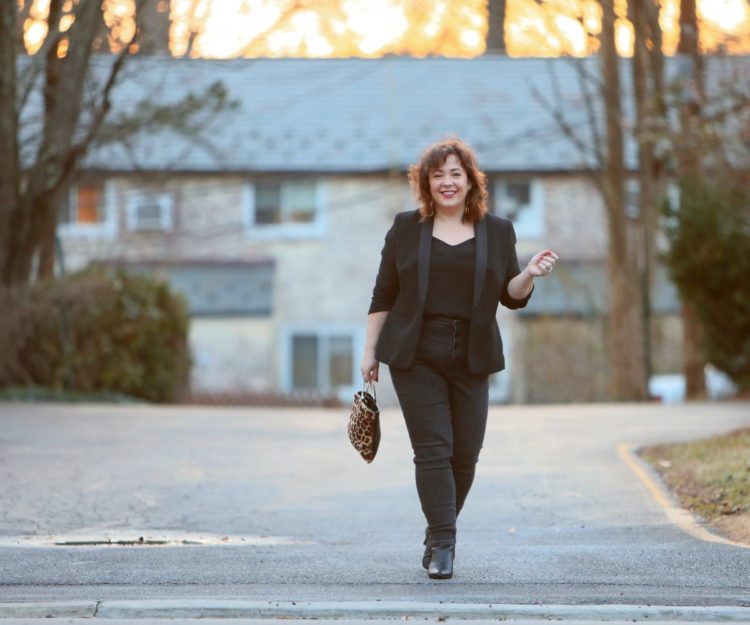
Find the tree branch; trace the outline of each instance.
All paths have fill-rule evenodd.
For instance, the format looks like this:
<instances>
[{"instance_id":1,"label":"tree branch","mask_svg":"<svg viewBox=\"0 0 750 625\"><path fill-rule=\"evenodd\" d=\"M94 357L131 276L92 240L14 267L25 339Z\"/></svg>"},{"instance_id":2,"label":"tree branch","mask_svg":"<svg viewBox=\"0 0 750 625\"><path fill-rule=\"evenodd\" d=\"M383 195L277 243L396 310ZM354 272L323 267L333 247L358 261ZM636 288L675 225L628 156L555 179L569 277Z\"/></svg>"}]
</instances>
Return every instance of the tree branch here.
<instances>
[{"instance_id":1,"label":"tree branch","mask_svg":"<svg viewBox=\"0 0 750 625\"><path fill-rule=\"evenodd\" d=\"M598 119L594 106L594 96L588 88L588 82L595 82L598 87L602 87L600 81L593 79L591 75L587 73L583 64L586 61L578 60L574 60L573 64L579 80L579 85L582 92L590 130L594 145L593 149L597 164L603 170L606 166L606 158L601 149L602 144L603 146L602 135L598 123Z\"/></svg>"},{"instance_id":2,"label":"tree branch","mask_svg":"<svg viewBox=\"0 0 750 625\"><path fill-rule=\"evenodd\" d=\"M254 46L263 41L272 33L288 22L290 18L294 16L299 10L307 8L307 3L303 0L293 0L290 6L287 7L273 24L255 36L252 40L239 50L235 56L241 57L249 55Z\"/></svg>"},{"instance_id":3,"label":"tree branch","mask_svg":"<svg viewBox=\"0 0 750 625\"><path fill-rule=\"evenodd\" d=\"M138 16L140 11L147 0L137 0L135 9L136 27L130 40L124 44L122 50L118 53L101 94L101 104L95 112L89 127L82 140L73 144L64 161L57 187L72 174L78 161L85 153L99 131L106 116L111 109L111 94L116 84L126 58L130 55L131 46L137 41L140 31Z\"/></svg>"},{"instance_id":4,"label":"tree branch","mask_svg":"<svg viewBox=\"0 0 750 625\"><path fill-rule=\"evenodd\" d=\"M579 137L575 129L560 110L546 99L536 88L532 88L531 93L534 98L554 120L563 134L581 153L585 159L588 154L592 154L598 162L600 156L599 152L588 145Z\"/></svg>"}]
</instances>

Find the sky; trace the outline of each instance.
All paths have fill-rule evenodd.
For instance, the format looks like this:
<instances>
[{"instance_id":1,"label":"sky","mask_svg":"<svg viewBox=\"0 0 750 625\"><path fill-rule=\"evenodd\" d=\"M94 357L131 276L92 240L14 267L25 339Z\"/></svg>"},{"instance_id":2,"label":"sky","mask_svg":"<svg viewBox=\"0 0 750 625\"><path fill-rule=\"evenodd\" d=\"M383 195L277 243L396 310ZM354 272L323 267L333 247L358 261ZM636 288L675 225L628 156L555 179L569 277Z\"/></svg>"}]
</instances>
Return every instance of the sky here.
<instances>
[{"instance_id":1,"label":"sky","mask_svg":"<svg viewBox=\"0 0 750 625\"><path fill-rule=\"evenodd\" d=\"M357 39L355 54L365 56L378 56L390 52L399 52L399 38L406 37L406 48L432 38L434 47L445 45L449 56L473 56L483 53L486 27L486 0L407 0L322 0L308 3L311 10L298 12L287 26L278 29L264 41L263 47L252 51L271 56L299 55L301 47L309 56L338 56L336 48L321 34L319 15L326 16L326 5L335 4L342 6L345 18L339 26L343 39ZM578 55L587 53L586 29L598 31L599 12L596 0L548 0L541 5L535 0L508 0L506 36L509 54L519 56L559 54L561 50ZM288 2L281 0L204 0L199 2L205 23L205 31L201 37L197 53L206 56L232 56L243 49L243 42L269 27L279 18ZM745 35L746 51L750 52L750 5L746 0L698 0L700 16L705 26L703 35L708 45L727 34ZM662 23L669 53L676 47L678 32L679 0L663 0ZM623 55L632 51L632 31L626 19L618 23L618 45ZM173 0L175 15L184 14L185 8L195 4L197 0ZM571 16L581 12L583 6L584 24ZM620 0L620 10L624 15L625 3ZM413 7L422 5L424 16ZM409 28L410 19L419 26Z\"/></svg>"},{"instance_id":2,"label":"sky","mask_svg":"<svg viewBox=\"0 0 750 625\"><path fill-rule=\"evenodd\" d=\"M303 9L288 13L291 0L171 0L171 46L173 54L184 55L191 28L197 32L191 56L227 58L238 56L357 56L376 57L391 53L424 56L428 54L463 57L477 56L485 52L486 0L302 0ZM507 0L506 45L511 56L555 56L561 54L586 55L597 42L585 32L598 32L599 12L596 0ZM702 21L702 42L708 50L722 42L732 52L750 53L750 3L746 0L698 0L699 17ZM663 0L660 20L664 33L666 53L675 52L678 33L679 0ZM125 39L132 31L132 0L105 0L108 20ZM39 45L47 30L43 20L50 0L35 0L32 18L27 25L27 44L32 50ZM619 19L617 26L618 49L625 55L632 53L632 28L627 20ZM625 0L615 0L622 15L625 10Z\"/></svg>"}]
</instances>

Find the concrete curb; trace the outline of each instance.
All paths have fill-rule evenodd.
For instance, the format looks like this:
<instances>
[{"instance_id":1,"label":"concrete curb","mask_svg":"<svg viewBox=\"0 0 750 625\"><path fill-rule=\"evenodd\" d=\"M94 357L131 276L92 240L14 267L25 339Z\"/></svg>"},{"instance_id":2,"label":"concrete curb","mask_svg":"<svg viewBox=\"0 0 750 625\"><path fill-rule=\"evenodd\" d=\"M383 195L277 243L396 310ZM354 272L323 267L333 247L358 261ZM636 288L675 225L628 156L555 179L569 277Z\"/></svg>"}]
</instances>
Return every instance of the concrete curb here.
<instances>
[{"instance_id":1,"label":"concrete curb","mask_svg":"<svg viewBox=\"0 0 750 625\"><path fill-rule=\"evenodd\" d=\"M0 603L0 618L63 618L78 617L112 619L200 618L245 619L402 619L406 617L502 620L525 620L636 621L722 622L750 623L750 607L724 606L564 605L548 605L431 603L386 601L340 602L321 602L210 600L130 600L126 601L107 601L27 603Z\"/></svg>"},{"instance_id":2,"label":"concrete curb","mask_svg":"<svg viewBox=\"0 0 750 625\"><path fill-rule=\"evenodd\" d=\"M94 601L71 601L67 602L28 602L8 603L0 602L0 619L9 618L91 618L95 616L98 602Z\"/></svg>"}]
</instances>

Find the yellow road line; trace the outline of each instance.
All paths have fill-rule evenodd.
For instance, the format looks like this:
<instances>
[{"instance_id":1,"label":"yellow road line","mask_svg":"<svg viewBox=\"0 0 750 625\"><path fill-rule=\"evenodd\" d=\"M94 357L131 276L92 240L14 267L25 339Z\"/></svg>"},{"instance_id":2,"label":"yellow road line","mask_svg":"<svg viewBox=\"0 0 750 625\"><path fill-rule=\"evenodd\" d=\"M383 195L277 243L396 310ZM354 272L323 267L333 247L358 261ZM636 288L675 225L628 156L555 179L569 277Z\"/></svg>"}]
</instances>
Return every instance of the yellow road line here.
<instances>
[{"instance_id":1,"label":"yellow road line","mask_svg":"<svg viewBox=\"0 0 750 625\"><path fill-rule=\"evenodd\" d=\"M671 497L662 486L655 482L643 466L642 462L634 452L635 446L627 443L617 445L617 451L623 460L641 480L644 485L664 511L668 519L680 529L691 536L700 540L750 549L750 545L739 543L715 534L709 531L697 521L695 517L688 511L673 504Z\"/></svg>"}]
</instances>

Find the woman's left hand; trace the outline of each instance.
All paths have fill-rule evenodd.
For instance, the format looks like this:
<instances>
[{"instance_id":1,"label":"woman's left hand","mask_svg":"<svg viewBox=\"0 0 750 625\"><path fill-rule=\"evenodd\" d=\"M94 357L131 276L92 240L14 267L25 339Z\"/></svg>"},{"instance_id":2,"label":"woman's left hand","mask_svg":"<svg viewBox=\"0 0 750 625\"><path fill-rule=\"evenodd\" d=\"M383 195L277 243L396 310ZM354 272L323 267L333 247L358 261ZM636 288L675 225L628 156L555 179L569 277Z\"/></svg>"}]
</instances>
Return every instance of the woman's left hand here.
<instances>
[{"instance_id":1,"label":"woman's left hand","mask_svg":"<svg viewBox=\"0 0 750 625\"><path fill-rule=\"evenodd\" d=\"M549 274L554 269L558 256L551 249L546 249L534 256L529 262L526 269L529 274L534 277L543 277Z\"/></svg>"}]
</instances>

